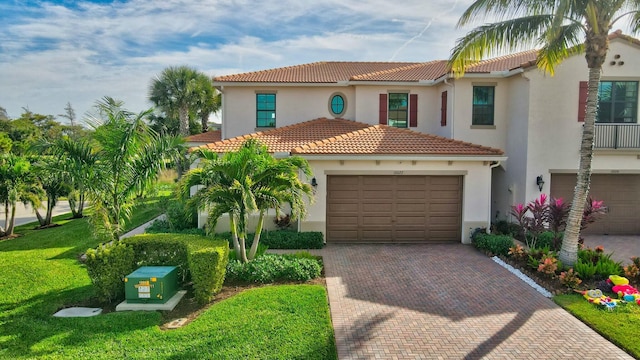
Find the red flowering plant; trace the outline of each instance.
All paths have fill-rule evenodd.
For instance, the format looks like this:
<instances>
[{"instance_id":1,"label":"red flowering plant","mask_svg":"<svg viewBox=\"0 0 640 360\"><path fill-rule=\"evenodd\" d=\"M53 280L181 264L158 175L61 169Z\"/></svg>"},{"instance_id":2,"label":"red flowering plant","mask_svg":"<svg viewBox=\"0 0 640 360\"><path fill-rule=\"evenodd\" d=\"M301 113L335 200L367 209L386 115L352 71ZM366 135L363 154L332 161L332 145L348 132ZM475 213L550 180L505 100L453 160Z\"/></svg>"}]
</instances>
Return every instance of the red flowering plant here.
<instances>
[{"instance_id":1,"label":"red flowering plant","mask_svg":"<svg viewBox=\"0 0 640 360\"><path fill-rule=\"evenodd\" d=\"M544 232L549 231L553 233L553 244L555 249L559 248L561 244L562 234L565 229L570 207L569 203L564 202L562 198L550 198L545 194L541 194L538 198L526 205L522 204L517 204L512 207L511 213L522 229L522 233L520 234L529 248L535 248L539 236ZM602 201L594 200L589 196L583 215L581 230L583 230L590 224L599 219L602 215L606 214L607 210Z\"/></svg>"}]
</instances>

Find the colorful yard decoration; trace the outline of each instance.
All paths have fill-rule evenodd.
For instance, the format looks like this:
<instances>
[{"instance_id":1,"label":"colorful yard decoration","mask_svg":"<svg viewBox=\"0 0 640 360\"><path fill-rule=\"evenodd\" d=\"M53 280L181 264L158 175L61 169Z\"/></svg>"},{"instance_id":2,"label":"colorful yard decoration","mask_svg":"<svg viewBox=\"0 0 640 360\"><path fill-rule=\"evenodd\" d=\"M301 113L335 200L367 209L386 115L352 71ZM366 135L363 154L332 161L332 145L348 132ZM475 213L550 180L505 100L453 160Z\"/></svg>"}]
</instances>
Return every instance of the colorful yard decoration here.
<instances>
[{"instance_id":1,"label":"colorful yard decoration","mask_svg":"<svg viewBox=\"0 0 640 360\"><path fill-rule=\"evenodd\" d=\"M615 284L612 289L618 296L618 298L628 302L634 302L640 305L640 292L635 288L629 285L629 280L623 277L613 275L608 279Z\"/></svg>"},{"instance_id":2,"label":"colorful yard decoration","mask_svg":"<svg viewBox=\"0 0 640 360\"><path fill-rule=\"evenodd\" d=\"M575 291L581 294L591 303L598 305L604 306L606 309L611 310L619 304L622 300L617 299L613 299L609 296L605 296L600 289L594 289L590 290L583 290L585 291L575 290Z\"/></svg>"}]
</instances>

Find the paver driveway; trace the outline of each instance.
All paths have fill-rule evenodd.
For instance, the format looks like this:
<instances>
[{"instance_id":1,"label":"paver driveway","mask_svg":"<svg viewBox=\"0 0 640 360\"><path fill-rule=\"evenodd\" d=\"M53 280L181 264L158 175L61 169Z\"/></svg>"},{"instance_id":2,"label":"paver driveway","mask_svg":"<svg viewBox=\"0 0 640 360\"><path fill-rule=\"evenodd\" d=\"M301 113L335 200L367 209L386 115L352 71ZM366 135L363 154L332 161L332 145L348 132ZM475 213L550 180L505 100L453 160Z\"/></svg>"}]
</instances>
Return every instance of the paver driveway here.
<instances>
[{"instance_id":1,"label":"paver driveway","mask_svg":"<svg viewBox=\"0 0 640 360\"><path fill-rule=\"evenodd\" d=\"M331 312L340 359L572 359L628 359L628 355L490 259L468 245L330 245L322 250L324 261Z\"/></svg>"}]
</instances>

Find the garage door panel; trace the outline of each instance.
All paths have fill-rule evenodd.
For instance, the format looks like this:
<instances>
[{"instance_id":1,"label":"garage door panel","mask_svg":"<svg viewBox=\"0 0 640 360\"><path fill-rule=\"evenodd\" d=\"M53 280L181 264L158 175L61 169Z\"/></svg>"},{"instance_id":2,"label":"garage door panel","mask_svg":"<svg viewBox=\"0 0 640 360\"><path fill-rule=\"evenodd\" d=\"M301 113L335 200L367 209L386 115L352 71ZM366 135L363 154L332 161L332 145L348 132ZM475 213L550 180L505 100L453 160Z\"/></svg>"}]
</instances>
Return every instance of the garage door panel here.
<instances>
[{"instance_id":1,"label":"garage door panel","mask_svg":"<svg viewBox=\"0 0 640 360\"><path fill-rule=\"evenodd\" d=\"M331 194L331 197L339 201L354 200L360 199L358 194L357 189L354 190L338 190Z\"/></svg>"},{"instance_id":2,"label":"garage door panel","mask_svg":"<svg viewBox=\"0 0 640 360\"><path fill-rule=\"evenodd\" d=\"M584 233L597 234L636 235L640 234L640 193L640 175L634 174L592 174L590 196L594 199L604 201L604 205L609 208L609 213L605 215L586 229ZM568 202L572 201L576 178L576 174L552 174L551 193L552 197L562 197Z\"/></svg>"},{"instance_id":3,"label":"garage door panel","mask_svg":"<svg viewBox=\"0 0 640 360\"><path fill-rule=\"evenodd\" d=\"M363 190L362 193L362 199L392 199L394 195L393 193L394 192L387 189L383 190L377 190L373 189L375 190Z\"/></svg>"},{"instance_id":4,"label":"garage door panel","mask_svg":"<svg viewBox=\"0 0 640 360\"><path fill-rule=\"evenodd\" d=\"M449 241L456 242L460 241L462 185L462 177L458 176L340 176L328 176L327 205L327 241L380 242L410 242ZM345 194L345 186L349 187L349 198L345 200L335 194ZM344 178L337 182L336 178Z\"/></svg>"},{"instance_id":5,"label":"garage door panel","mask_svg":"<svg viewBox=\"0 0 640 360\"><path fill-rule=\"evenodd\" d=\"M427 205L424 203L399 203L397 204L396 205L396 211L400 213L405 212L415 213L417 212L424 213L427 209Z\"/></svg>"}]
</instances>

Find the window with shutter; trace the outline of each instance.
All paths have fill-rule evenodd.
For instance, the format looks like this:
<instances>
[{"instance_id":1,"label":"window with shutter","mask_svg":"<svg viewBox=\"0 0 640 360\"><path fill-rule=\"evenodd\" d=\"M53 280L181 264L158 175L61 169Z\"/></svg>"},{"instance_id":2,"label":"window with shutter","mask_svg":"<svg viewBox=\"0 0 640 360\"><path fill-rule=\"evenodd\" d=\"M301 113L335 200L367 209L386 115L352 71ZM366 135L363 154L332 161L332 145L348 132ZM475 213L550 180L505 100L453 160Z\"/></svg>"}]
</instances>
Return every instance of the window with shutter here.
<instances>
[{"instance_id":1,"label":"window with shutter","mask_svg":"<svg viewBox=\"0 0 640 360\"><path fill-rule=\"evenodd\" d=\"M441 121L440 125L442 126L446 126L447 124L447 91L445 91L441 93Z\"/></svg>"}]
</instances>

